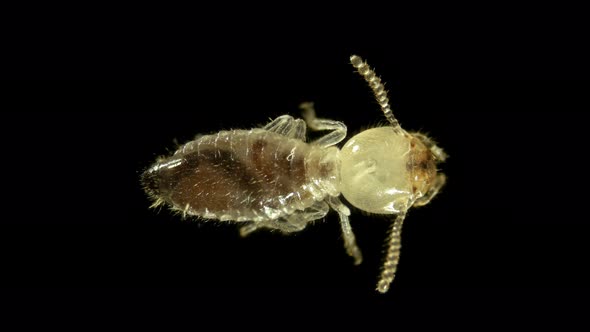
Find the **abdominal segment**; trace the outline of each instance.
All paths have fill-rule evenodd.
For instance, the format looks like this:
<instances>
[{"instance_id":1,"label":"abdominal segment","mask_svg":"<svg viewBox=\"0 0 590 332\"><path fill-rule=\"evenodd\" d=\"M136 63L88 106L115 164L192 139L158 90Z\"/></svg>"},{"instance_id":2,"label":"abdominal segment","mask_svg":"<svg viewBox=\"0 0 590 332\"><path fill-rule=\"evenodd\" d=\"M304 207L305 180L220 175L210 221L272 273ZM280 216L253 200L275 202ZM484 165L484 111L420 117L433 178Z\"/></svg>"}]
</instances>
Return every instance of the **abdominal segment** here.
<instances>
[{"instance_id":1,"label":"abdominal segment","mask_svg":"<svg viewBox=\"0 0 590 332\"><path fill-rule=\"evenodd\" d=\"M174 155L159 162L148 170L143 177L146 190L156 197L172 205L174 209L180 210L188 214L214 219L242 221L260 221L280 218L297 210L302 210L312 205L314 201L313 196L310 192L306 174L305 158L313 147L297 139L290 139L278 134L259 129L247 130L223 131L215 135L204 136L183 146Z\"/></svg>"}]
</instances>

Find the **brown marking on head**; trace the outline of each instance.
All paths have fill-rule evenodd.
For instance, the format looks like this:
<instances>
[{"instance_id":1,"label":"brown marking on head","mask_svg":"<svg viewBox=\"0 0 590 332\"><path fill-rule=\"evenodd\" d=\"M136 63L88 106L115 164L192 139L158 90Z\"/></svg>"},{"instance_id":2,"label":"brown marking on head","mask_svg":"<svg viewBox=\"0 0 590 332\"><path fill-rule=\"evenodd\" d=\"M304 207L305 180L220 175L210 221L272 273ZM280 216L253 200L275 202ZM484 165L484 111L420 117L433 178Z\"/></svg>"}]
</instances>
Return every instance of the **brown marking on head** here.
<instances>
[{"instance_id":1,"label":"brown marking on head","mask_svg":"<svg viewBox=\"0 0 590 332\"><path fill-rule=\"evenodd\" d=\"M412 137L410 145L411 147L410 154L406 168L408 171L412 185L413 192L416 194L420 193L425 194L431 187L436 176L436 159L431 151L417 138Z\"/></svg>"}]
</instances>

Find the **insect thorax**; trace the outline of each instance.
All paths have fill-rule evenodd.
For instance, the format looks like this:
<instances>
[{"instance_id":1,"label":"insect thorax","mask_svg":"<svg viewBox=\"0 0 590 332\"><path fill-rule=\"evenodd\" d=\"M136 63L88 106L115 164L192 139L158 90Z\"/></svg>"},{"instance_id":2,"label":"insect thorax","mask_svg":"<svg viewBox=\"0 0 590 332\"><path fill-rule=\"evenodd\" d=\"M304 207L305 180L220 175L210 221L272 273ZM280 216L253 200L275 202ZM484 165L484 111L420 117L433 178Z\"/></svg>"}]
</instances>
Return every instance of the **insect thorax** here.
<instances>
[{"instance_id":1,"label":"insect thorax","mask_svg":"<svg viewBox=\"0 0 590 332\"><path fill-rule=\"evenodd\" d=\"M397 133L390 127L379 127L364 131L350 139L343 147L341 151L341 192L350 203L356 207L367 212L382 214L394 214L406 211L416 199L423 196L428 190L436 174L436 162L429 149L425 147L420 140L405 132Z\"/></svg>"}]
</instances>

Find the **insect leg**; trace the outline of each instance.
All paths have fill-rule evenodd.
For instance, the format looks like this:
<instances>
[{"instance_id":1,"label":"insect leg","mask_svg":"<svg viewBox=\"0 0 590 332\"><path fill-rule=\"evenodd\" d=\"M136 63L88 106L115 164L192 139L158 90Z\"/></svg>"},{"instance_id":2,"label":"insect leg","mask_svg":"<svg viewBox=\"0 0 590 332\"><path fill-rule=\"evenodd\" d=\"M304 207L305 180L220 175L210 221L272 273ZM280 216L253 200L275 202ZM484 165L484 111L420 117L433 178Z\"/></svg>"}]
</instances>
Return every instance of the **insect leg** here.
<instances>
[{"instance_id":1,"label":"insect leg","mask_svg":"<svg viewBox=\"0 0 590 332\"><path fill-rule=\"evenodd\" d=\"M313 142L323 147L334 145L342 141L346 136L347 132L347 128L345 124L341 122L332 120L316 118L315 110L312 102L301 103L300 107L303 111L303 117L309 128L316 131L323 130L331 130L331 132Z\"/></svg>"},{"instance_id":2,"label":"insect leg","mask_svg":"<svg viewBox=\"0 0 590 332\"><path fill-rule=\"evenodd\" d=\"M276 221L279 229L284 232L287 233L295 232L303 230L309 222L325 217L329 210L329 206L324 202L317 202L310 207L302 211L297 211L290 215L283 217L283 221Z\"/></svg>"},{"instance_id":3,"label":"insect leg","mask_svg":"<svg viewBox=\"0 0 590 332\"><path fill-rule=\"evenodd\" d=\"M239 231L241 237L245 237L249 235L258 229L258 226L253 222L241 227Z\"/></svg>"},{"instance_id":4,"label":"insect leg","mask_svg":"<svg viewBox=\"0 0 590 332\"><path fill-rule=\"evenodd\" d=\"M262 128L268 131L273 132L292 138L297 138L305 141L306 130L306 126L304 121L300 119L295 119L288 115L281 115Z\"/></svg>"},{"instance_id":5,"label":"insect leg","mask_svg":"<svg viewBox=\"0 0 590 332\"><path fill-rule=\"evenodd\" d=\"M444 185L446 181L446 176L443 174L438 174L436 178L435 177L435 181L429 190L424 196L419 198L414 202L413 206L417 207L422 206L427 204L437 195L440 190Z\"/></svg>"},{"instance_id":6,"label":"insect leg","mask_svg":"<svg viewBox=\"0 0 590 332\"><path fill-rule=\"evenodd\" d=\"M289 131L294 120L294 118L288 115L282 115L273 120L265 126L262 128L265 130L277 133L283 135Z\"/></svg>"},{"instance_id":7,"label":"insect leg","mask_svg":"<svg viewBox=\"0 0 590 332\"><path fill-rule=\"evenodd\" d=\"M306 141L306 124L304 120L300 119L297 119L293 121L293 125L289 131L286 135L288 137L299 139L303 141Z\"/></svg>"},{"instance_id":8,"label":"insect leg","mask_svg":"<svg viewBox=\"0 0 590 332\"><path fill-rule=\"evenodd\" d=\"M240 236L244 237L248 236L255 231L264 228L278 230L284 233L291 233L300 231L304 229L307 223L297 222L293 222L283 218L281 219L271 220L264 222L251 223L247 225L241 227L239 231Z\"/></svg>"},{"instance_id":9,"label":"insect leg","mask_svg":"<svg viewBox=\"0 0 590 332\"><path fill-rule=\"evenodd\" d=\"M405 218L405 214L398 214L394 222L387 243L387 251L385 259L377 286L377 290L381 293L386 293L389 289L391 283L394 279L399 260L401 245L401 230L403 222Z\"/></svg>"},{"instance_id":10,"label":"insect leg","mask_svg":"<svg viewBox=\"0 0 590 332\"><path fill-rule=\"evenodd\" d=\"M328 212L330 208L324 201L318 202L302 211L296 211L289 215L284 216L278 219L271 220L249 224L240 229L240 234L246 235L259 228L268 228L278 230L284 233L291 233L303 230L307 225L311 221L323 218Z\"/></svg>"},{"instance_id":11,"label":"insect leg","mask_svg":"<svg viewBox=\"0 0 590 332\"><path fill-rule=\"evenodd\" d=\"M342 203L337 197L329 197L327 201L331 208L335 210L339 214L342 230L345 247L346 251L348 255L354 258L354 264L358 265L362 263L362 254L356 243L356 239L349 222L350 211L347 206Z\"/></svg>"}]
</instances>

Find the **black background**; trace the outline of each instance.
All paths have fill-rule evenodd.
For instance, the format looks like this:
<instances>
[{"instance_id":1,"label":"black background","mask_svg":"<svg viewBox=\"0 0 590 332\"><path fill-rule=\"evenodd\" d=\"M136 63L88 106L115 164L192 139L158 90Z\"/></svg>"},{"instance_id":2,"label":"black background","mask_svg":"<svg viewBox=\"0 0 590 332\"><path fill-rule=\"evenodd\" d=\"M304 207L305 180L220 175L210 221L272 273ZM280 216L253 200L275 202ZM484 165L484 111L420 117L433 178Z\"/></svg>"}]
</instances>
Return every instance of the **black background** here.
<instances>
[{"instance_id":1,"label":"black background","mask_svg":"<svg viewBox=\"0 0 590 332\"><path fill-rule=\"evenodd\" d=\"M190 46L175 38L143 39L130 44L122 36L106 47L87 48L82 40L74 53L47 52L36 62L36 49L10 66L8 78L37 78L42 80L4 82L2 123L4 200L0 234L1 286L11 309L24 312L36 308L68 312L110 315L114 311L127 318L134 311L140 319L169 310L185 318L200 320L208 311L287 321L336 310L335 320L323 321L328 327L356 316L372 322L423 315L456 323L473 316L481 324L529 314L533 320L562 307L570 316L586 309L583 300L589 286L588 247L586 144L587 70L578 53L562 41L552 46L554 53L542 52L547 47L522 47L518 41L489 45L478 43L460 47L444 42L422 45L419 39L393 41L382 47L306 43L304 38L292 38L278 46L271 40L253 41L245 37L230 41L195 40ZM171 153L177 144L191 140L197 133L212 133L221 129L257 127L282 114L298 115L299 102L314 101L319 116L344 121L351 135L384 121L367 85L354 73L348 58L353 52L365 58L387 84L395 114L406 130L419 130L432 136L451 156L441 168L449 180L442 193L426 207L411 210L404 226L402 256L397 276L388 295L378 295L375 291L389 219L353 210L351 222L366 260L356 268L344 251L337 216L333 214L291 237L263 231L242 240L235 225L182 219L166 210L151 210L139 183L139 174L160 155Z\"/></svg>"}]
</instances>

